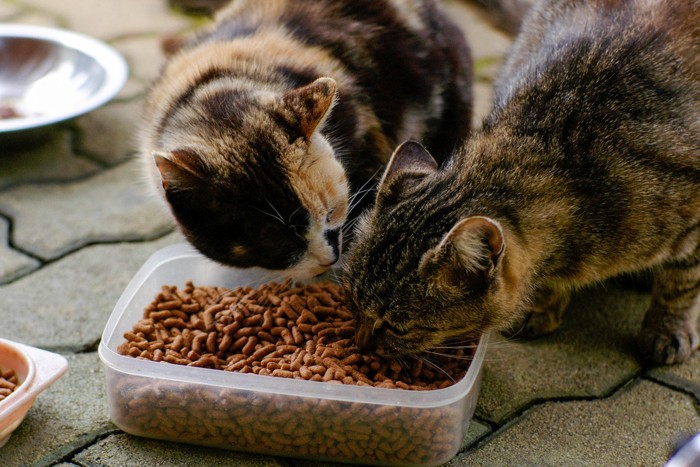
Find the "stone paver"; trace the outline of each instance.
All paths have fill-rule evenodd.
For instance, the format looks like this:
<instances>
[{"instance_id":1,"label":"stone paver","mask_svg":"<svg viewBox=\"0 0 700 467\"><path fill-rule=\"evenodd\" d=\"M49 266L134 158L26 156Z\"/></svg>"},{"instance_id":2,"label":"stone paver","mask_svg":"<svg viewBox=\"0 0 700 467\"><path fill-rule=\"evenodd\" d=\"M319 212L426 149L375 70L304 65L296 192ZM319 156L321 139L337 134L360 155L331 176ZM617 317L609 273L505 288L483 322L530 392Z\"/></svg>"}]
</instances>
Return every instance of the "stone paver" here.
<instances>
[{"instance_id":1,"label":"stone paver","mask_svg":"<svg viewBox=\"0 0 700 467\"><path fill-rule=\"evenodd\" d=\"M485 57L501 57L506 53L512 42L512 38L508 34L496 29L484 21L481 12L474 4L463 0L443 0L442 4L452 20L456 22L463 31L471 48L473 57L477 61Z\"/></svg>"},{"instance_id":2,"label":"stone paver","mask_svg":"<svg viewBox=\"0 0 700 467\"><path fill-rule=\"evenodd\" d=\"M623 389L609 398L595 401L549 402L535 407L516 422L500 431L495 437L470 453L455 458L449 465L453 466L534 465L540 466L661 465L667 460L671 448L670 441L677 434L683 432L696 432L700 430L700 416L695 409L692 398L649 381L641 381Z\"/></svg>"},{"instance_id":3,"label":"stone paver","mask_svg":"<svg viewBox=\"0 0 700 467\"><path fill-rule=\"evenodd\" d=\"M102 39L110 39L120 36L149 33L178 31L189 27L190 21L186 16L170 14L165 1L123 0L118 1L108 0L63 0L59 2L52 0L22 0L21 4L53 15L62 19L68 28Z\"/></svg>"},{"instance_id":4,"label":"stone paver","mask_svg":"<svg viewBox=\"0 0 700 467\"><path fill-rule=\"evenodd\" d=\"M76 455L73 460L81 465L108 467L139 466L205 466L268 467L280 467L284 465L280 460L268 457L218 449L211 449L182 444L178 444L134 437L123 434L111 435Z\"/></svg>"},{"instance_id":5,"label":"stone paver","mask_svg":"<svg viewBox=\"0 0 700 467\"><path fill-rule=\"evenodd\" d=\"M0 3L0 21L9 21L16 22L16 18L22 13L22 9L18 5L10 3Z\"/></svg>"},{"instance_id":6,"label":"stone paver","mask_svg":"<svg viewBox=\"0 0 700 467\"><path fill-rule=\"evenodd\" d=\"M169 244L183 241L177 232L153 242L90 246L46 266L35 272L1 288L2 304L0 308L1 336L46 349L83 349L93 345L97 342L119 296L138 269L154 251Z\"/></svg>"},{"instance_id":7,"label":"stone paver","mask_svg":"<svg viewBox=\"0 0 700 467\"><path fill-rule=\"evenodd\" d=\"M53 15L40 12L32 8L23 10L11 19L15 23L36 26L56 27L61 28L66 28L65 22L59 17Z\"/></svg>"},{"instance_id":8,"label":"stone paver","mask_svg":"<svg viewBox=\"0 0 700 467\"><path fill-rule=\"evenodd\" d=\"M9 230L9 222L0 216L0 284L8 282L40 266L40 261L21 253L8 246Z\"/></svg>"},{"instance_id":9,"label":"stone paver","mask_svg":"<svg viewBox=\"0 0 700 467\"><path fill-rule=\"evenodd\" d=\"M22 146L8 146L4 145L0 147L0 190L16 185L28 182L36 182L69 180L84 176L98 170L98 166L93 162L75 155L72 145L72 135L68 130L59 128L44 135L40 135L36 145L30 147Z\"/></svg>"},{"instance_id":10,"label":"stone paver","mask_svg":"<svg viewBox=\"0 0 700 467\"><path fill-rule=\"evenodd\" d=\"M487 115L491 108L491 104L493 96L493 92L491 86L486 84L477 82L474 87L473 118L473 127L478 129L483 119Z\"/></svg>"},{"instance_id":11,"label":"stone paver","mask_svg":"<svg viewBox=\"0 0 700 467\"><path fill-rule=\"evenodd\" d=\"M213 465L319 467L337 464L259 456L139 438L124 433L109 421L102 367L95 349L114 304L139 267L159 248L183 240L159 201L148 195L134 153L143 95L164 61L160 51L160 35L188 30L203 20L170 12L166 0L0 0L0 20L67 27L106 40L123 54L130 65L130 80L112 103L75 120L56 127L32 147L11 147L0 141L0 336L62 353L69 359L70 371L41 396L9 443L0 450L0 466L104 467L156 465L206 467ZM610 285L578 293L558 334L532 342L498 341L488 350L475 420L471 423L459 455L448 465L661 465L677 432L700 430L700 354L684 365L646 370L640 366L635 341L649 294L618 286ZM475 126L491 108L493 78L512 39L485 22L482 12L467 0L444 0L446 10L467 34L475 59Z\"/></svg>"},{"instance_id":12,"label":"stone paver","mask_svg":"<svg viewBox=\"0 0 700 467\"><path fill-rule=\"evenodd\" d=\"M69 371L44 392L40 394L24 420L12 435L8 443L0 449L0 465L9 466L50 465L87 443L91 443L97 437L116 428L109 420L104 379L99 358L96 352L85 354L65 354L69 367Z\"/></svg>"},{"instance_id":13,"label":"stone paver","mask_svg":"<svg viewBox=\"0 0 700 467\"><path fill-rule=\"evenodd\" d=\"M171 229L173 224L170 216L157 198L149 193L141 174L138 160L134 160L77 182L45 185L26 185L0 193L0 210L15 219L13 240L16 245L45 259L54 259L81 246L99 241L108 242L156 237Z\"/></svg>"},{"instance_id":14,"label":"stone paver","mask_svg":"<svg viewBox=\"0 0 700 467\"><path fill-rule=\"evenodd\" d=\"M121 53L130 65L130 74L144 84L144 91L147 84L158 76L160 69L165 62L165 58L161 49L160 35L151 35L149 36L129 36L121 38L112 42L111 45Z\"/></svg>"},{"instance_id":15,"label":"stone paver","mask_svg":"<svg viewBox=\"0 0 700 467\"><path fill-rule=\"evenodd\" d=\"M647 294L628 289L618 288L611 285L606 289L601 288L588 290L576 296L564 317L563 325L554 335L532 341L511 341L499 340L492 345L486 357L482 393L477 406L477 413L483 418L499 424L537 400L549 398L604 396L642 370L634 340L649 299Z\"/></svg>"},{"instance_id":16,"label":"stone paver","mask_svg":"<svg viewBox=\"0 0 700 467\"><path fill-rule=\"evenodd\" d=\"M139 120L142 104L141 100L131 100L111 103L78 119L77 124L81 130L80 138L76 146L80 152L109 165L113 165L133 156L137 149L137 132L139 128Z\"/></svg>"},{"instance_id":17,"label":"stone paver","mask_svg":"<svg viewBox=\"0 0 700 467\"><path fill-rule=\"evenodd\" d=\"M654 368L649 374L653 379L663 382L674 387L680 388L694 395L696 399L700 404L700 352L694 354L689 362L682 365L676 365L665 367Z\"/></svg>"}]
</instances>

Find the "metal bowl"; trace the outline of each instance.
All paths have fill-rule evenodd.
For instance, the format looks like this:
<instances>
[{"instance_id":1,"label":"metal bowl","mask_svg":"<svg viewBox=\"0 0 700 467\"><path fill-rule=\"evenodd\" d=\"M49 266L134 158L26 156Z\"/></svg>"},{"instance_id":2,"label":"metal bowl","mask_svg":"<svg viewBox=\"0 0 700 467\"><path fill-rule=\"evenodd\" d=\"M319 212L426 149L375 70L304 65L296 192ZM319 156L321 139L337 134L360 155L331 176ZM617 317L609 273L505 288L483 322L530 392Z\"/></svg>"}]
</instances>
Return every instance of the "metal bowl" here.
<instances>
[{"instance_id":1,"label":"metal bowl","mask_svg":"<svg viewBox=\"0 0 700 467\"><path fill-rule=\"evenodd\" d=\"M111 47L97 40L80 34L59 29L35 26L0 24L0 133L8 133L42 127L75 117L103 105L119 92L127 79L128 67L123 57Z\"/></svg>"}]
</instances>

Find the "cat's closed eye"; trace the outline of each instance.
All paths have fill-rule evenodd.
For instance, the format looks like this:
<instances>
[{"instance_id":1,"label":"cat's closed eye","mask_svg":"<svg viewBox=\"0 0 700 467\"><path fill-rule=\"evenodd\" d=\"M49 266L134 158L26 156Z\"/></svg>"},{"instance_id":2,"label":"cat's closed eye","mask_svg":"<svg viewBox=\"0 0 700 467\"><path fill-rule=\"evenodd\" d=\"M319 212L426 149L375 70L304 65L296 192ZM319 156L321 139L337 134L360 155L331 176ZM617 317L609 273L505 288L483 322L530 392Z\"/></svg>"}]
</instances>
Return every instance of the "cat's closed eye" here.
<instances>
[{"instance_id":1,"label":"cat's closed eye","mask_svg":"<svg viewBox=\"0 0 700 467\"><path fill-rule=\"evenodd\" d=\"M330 224L332 221L334 216L335 210L336 209L332 209L331 212L330 210L326 216L326 223Z\"/></svg>"},{"instance_id":2,"label":"cat's closed eye","mask_svg":"<svg viewBox=\"0 0 700 467\"><path fill-rule=\"evenodd\" d=\"M404 336L410 333L410 328L404 325L405 326L398 326L385 321L383 325L383 327L390 331L392 333L398 336Z\"/></svg>"}]
</instances>

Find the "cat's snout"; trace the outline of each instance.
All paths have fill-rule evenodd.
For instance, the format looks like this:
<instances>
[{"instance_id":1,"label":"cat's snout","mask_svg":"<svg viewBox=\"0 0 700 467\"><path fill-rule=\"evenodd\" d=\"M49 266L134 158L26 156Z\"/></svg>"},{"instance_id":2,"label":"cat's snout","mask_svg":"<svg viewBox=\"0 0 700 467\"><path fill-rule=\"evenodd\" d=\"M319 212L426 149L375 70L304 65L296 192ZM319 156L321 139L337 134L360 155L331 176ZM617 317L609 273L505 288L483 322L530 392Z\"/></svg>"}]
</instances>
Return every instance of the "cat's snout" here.
<instances>
[{"instance_id":1,"label":"cat's snout","mask_svg":"<svg viewBox=\"0 0 700 467\"><path fill-rule=\"evenodd\" d=\"M324 266L330 266L336 263L340 256L340 249L341 241L340 232L340 228L324 231L324 237L328 243L332 250L333 255L332 260L327 264L322 265Z\"/></svg>"}]
</instances>

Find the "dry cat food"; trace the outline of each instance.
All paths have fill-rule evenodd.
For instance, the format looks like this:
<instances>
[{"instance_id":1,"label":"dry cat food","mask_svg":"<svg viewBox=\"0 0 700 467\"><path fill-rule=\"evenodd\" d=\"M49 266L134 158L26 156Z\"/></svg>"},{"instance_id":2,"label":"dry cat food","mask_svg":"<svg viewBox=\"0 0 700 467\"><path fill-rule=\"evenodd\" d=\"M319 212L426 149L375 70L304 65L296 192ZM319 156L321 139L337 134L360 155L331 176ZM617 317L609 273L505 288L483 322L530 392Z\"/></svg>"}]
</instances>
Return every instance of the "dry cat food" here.
<instances>
[{"instance_id":1,"label":"dry cat food","mask_svg":"<svg viewBox=\"0 0 700 467\"><path fill-rule=\"evenodd\" d=\"M418 390L445 388L463 377L468 367L463 348L452 349L444 355L431 354L429 358L408 358L401 360L386 360L372 354L362 354L354 344L354 319L343 303L342 289L337 284L326 282L302 286L271 283L256 288L242 287L232 290L216 287L196 287L189 281L182 291L173 286L164 286L153 302L144 310L144 318L125 334L126 342L119 346L118 353L134 357L177 364L316 381Z\"/></svg>"},{"instance_id":2,"label":"dry cat food","mask_svg":"<svg viewBox=\"0 0 700 467\"><path fill-rule=\"evenodd\" d=\"M4 105L0 104L0 119L6 119L19 118L23 116L13 107L9 105Z\"/></svg>"},{"instance_id":3,"label":"dry cat food","mask_svg":"<svg viewBox=\"0 0 700 467\"><path fill-rule=\"evenodd\" d=\"M357 400L336 400L324 388L322 396L300 393L271 392L204 382L200 384L171 378L155 379L150 375L107 372L107 387L110 392L112 418L118 426L131 434L223 448L332 460L361 461L367 463L436 464L447 461L459 450L474 405L465 398L451 397L440 403L428 394L413 406L401 406L401 395L389 402L364 402ZM233 290L214 287L197 287L189 283L182 289L166 285L144 312L144 317L125 333L126 341L118 347L119 353L137 358L187 365L344 384L420 390L444 387L463 377L472 357L470 349L455 349L452 357L431 355L431 359L396 362L360 353L353 342L354 321L344 305L342 291L336 284L326 283L295 287L290 284L267 284L258 288L245 287ZM400 391L407 395L423 396L420 391Z\"/></svg>"},{"instance_id":4,"label":"dry cat food","mask_svg":"<svg viewBox=\"0 0 700 467\"><path fill-rule=\"evenodd\" d=\"M117 426L135 435L229 449L246 450L274 455L376 463L433 465L447 461L460 449L464 435L463 429L471 416L461 401L435 408L416 408L276 394L263 394L253 391L211 386L194 388L192 384L165 380L156 381L136 375L107 379L107 386L115 403L111 415Z\"/></svg>"},{"instance_id":5,"label":"dry cat food","mask_svg":"<svg viewBox=\"0 0 700 467\"><path fill-rule=\"evenodd\" d=\"M0 370L0 402L14 392L15 388L19 385L19 381L13 369Z\"/></svg>"}]
</instances>

